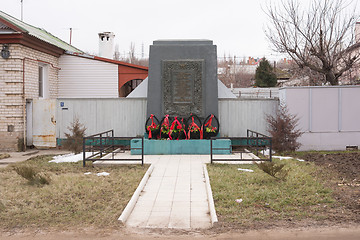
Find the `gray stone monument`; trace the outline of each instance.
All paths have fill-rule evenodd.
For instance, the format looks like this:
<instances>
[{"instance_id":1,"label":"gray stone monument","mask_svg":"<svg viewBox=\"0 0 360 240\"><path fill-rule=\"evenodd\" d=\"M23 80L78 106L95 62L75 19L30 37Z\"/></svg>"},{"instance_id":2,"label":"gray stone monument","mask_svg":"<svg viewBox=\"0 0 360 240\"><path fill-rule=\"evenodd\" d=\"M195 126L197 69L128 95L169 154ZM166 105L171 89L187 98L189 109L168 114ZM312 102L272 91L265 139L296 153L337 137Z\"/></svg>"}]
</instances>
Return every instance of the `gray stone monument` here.
<instances>
[{"instance_id":1,"label":"gray stone monument","mask_svg":"<svg viewBox=\"0 0 360 240\"><path fill-rule=\"evenodd\" d=\"M218 93L217 70L217 51L216 47L211 40L157 40L150 46L149 69L147 103L147 116L153 114L160 119L165 115L187 117L192 113L197 115L201 118L205 118L211 114L218 115Z\"/></svg>"}]
</instances>

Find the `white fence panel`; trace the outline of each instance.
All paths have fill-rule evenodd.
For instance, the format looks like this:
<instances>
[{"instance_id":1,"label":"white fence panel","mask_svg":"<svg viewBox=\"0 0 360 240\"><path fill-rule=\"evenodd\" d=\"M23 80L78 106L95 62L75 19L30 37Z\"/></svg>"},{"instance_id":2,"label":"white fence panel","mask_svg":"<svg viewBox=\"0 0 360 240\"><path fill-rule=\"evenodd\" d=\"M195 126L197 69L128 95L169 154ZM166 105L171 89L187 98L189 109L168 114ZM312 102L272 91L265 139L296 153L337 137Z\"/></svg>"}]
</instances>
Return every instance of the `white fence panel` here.
<instances>
[{"instance_id":1,"label":"white fence panel","mask_svg":"<svg viewBox=\"0 0 360 240\"><path fill-rule=\"evenodd\" d=\"M127 99L123 98L105 99L65 99L61 98L57 100L57 138L65 138L64 132L69 132L68 127L76 116L87 128L86 135L90 135L112 129L114 129L115 136L132 136L143 135L145 130L144 126L146 119L146 99ZM246 130L249 129L266 134L267 123L266 120L266 115L276 113L278 105L278 100L270 99L225 99L219 101L219 112L220 130L221 136L237 137L246 136Z\"/></svg>"},{"instance_id":2,"label":"white fence panel","mask_svg":"<svg viewBox=\"0 0 360 240\"><path fill-rule=\"evenodd\" d=\"M282 102L286 103L290 113L295 114L300 118L298 127L305 133L299 138L302 145L300 150L344 150L347 145L360 145L360 108L356 105L360 100L360 86L338 86L336 87L313 87L281 88L279 95ZM67 128L76 116L87 128L86 134L89 135L108 130L115 129L115 136L135 136L144 134L144 126L146 119L146 99L130 99L120 98L98 99L78 99L62 98L57 100L56 138L64 138L64 132L68 132ZM247 128L267 135L267 126L266 115L276 114L280 101L276 99L243 99L219 99L219 116L221 136L236 137L246 136Z\"/></svg>"},{"instance_id":3,"label":"white fence panel","mask_svg":"<svg viewBox=\"0 0 360 240\"><path fill-rule=\"evenodd\" d=\"M77 117L80 121L87 128L86 135L90 135L112 129L114 129L114 135L116 136L131 137L144 134L144 130L146 107L146 99L129 99L121 98L99 99L61 99L63 98L57 100L57 133L56 131L57 138L65 138L64 132L69 132L68 128L73 120Z\"/></svg>"},{"instance_id":4,"label":"white fence panel","mask_svg":"<svg viewBox=\"0 0 360 240\"><path fill-rule=\"evenodd\" d=\"M224 100L219 100L219 114L220 130L221 136L234 137L239 137L246 136L246 130L248 129L262 133L267 135L267 123L266 119L267 115L272 115L276 114L278 107L279 101L275 99L237 99L231 100L228 99Z\"/></svg>"},{"instance_id":5,"label":"white fence panel","mask_svg":"<svg viewBox=\"0 0 360 240\"><path fill-rule=\"evenodd\" d=\"M299 119L299 127L303 134L298 141L302 144L299 150L345 150L347 146L360 146L360 109L358 106L360 99L360 86L321 86L319 87L286 87L280 89L280 94L281 102L286 104L290 112L297 115Z\"/></svg>"}]
</instances>

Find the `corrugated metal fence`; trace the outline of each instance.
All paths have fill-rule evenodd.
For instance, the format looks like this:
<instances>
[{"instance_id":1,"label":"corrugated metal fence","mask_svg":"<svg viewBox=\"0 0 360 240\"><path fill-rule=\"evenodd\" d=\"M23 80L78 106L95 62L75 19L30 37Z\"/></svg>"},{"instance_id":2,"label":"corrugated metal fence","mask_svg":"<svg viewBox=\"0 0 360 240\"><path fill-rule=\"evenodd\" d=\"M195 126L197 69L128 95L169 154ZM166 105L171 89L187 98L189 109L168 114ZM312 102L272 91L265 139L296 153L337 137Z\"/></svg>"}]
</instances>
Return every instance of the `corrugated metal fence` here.
<instances>
[{"instance_id":1,"label":"corrugated metal fence","mask_svg":"<svg viewBox=\"0 0 360 240\"><path fill-rule=\"evenodd\" d=\"M79 118L80 122L84 124L87 128L86 135L89 135L108 130L113 129L115 136L132 136L143 135L146 118L146 99L129 99L121 98L99 99L68 99L62 98L57 100L56 117L56 132L57 138L65 138L64 132L68 132L68 127L75 117ZM223 99L219 101L219 111L220 131L222 136L235 137L246 136L246 129L250 129L262 133L266 133L266 114L275 114L278 106L278 100L270 99Z\"/></svg>"},{"instance_id":2,"label":"corrugated metal fence","mask_svg":"<svg viewBox=\"0 0 360 240\"><path fill-rule=\"evenodd\" d=\"M75 117L79 118L80 122L84 124L87 128L86 135L90 135L112 129L114 129L114 136L132 136L143 135L144 131L144 127L146 110L146 99L130 99L120 98L98 99L64 99L62 98L57 100L57 121L56 128L57 138L65 138L64 132L68 132L68 127Z\"/></svg>"},{"instance_id":3,"label":"corrugated metal fence","mask_svg":"<svg viewBox=\"0 0 360 240\"><path fill-rule=\"evenodd\" d=\"M225 100L219 100L219 114L220 128L221 136L232 137L237 137L246 136L246 130L248 129L265 134L267 134L267 127L266 116L269 115L275 114L278 108L279 101L274 99L235 99L233 100L227 99Z\"/></svg>"}]
</instances>

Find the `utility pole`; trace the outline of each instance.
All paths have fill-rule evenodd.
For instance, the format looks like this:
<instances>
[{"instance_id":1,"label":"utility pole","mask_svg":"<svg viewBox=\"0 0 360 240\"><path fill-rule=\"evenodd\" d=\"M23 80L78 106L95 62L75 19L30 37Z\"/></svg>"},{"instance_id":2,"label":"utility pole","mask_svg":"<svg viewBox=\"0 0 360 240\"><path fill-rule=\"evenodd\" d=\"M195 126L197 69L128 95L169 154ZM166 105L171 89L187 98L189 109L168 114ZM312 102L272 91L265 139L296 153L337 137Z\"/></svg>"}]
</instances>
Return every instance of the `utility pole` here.
<instances>
[{"instance_id":1,"label":"utility pole","mask_svg":"<svg viewBox=\"0 0 360 240\"><path fill-rule=\"evenodd\" d=\"M236 74L237 70L236 63L236 55L234 55L233 70L233 81L232 81L235 85L236 79Z\"/></svg>"},{"instance_id":2,"label":"utility pole","mask_svg":"<svg viewBox=\"0 0 360 240\"><path fill-rule=\"evenodd\" d=\"M144 56L144 43L142 43L142 54L141 55L143 60Z\"/></svg>"},{"instance_id":3,"label":"utility pole","mask_svg":"<svg viewBox=\"0 0 360 240\"><path fill-rule=\"evenodd\" d=\"M21 21L23 21L23 0L21 0Z\"/></svg>"}]
</instances>

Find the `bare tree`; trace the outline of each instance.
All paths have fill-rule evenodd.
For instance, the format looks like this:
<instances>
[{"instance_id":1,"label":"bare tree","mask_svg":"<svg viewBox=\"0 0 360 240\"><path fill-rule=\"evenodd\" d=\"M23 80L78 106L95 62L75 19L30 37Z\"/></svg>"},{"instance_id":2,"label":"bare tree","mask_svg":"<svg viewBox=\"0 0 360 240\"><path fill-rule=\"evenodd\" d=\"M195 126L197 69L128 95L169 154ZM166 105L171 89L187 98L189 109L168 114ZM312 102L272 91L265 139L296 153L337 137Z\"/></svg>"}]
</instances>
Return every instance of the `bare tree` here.
<instances>
[{"instance_id":1,"label":"bare tree","mask_svg":"<svg viewBox=\"0 0 360 240\"><path fill-rule=\"evenodd\" d=\"M255 74L250 73L243 71L238 71L235 75L235 80L234 87L239 88L243 88L252 87L254 84L254 76Z\"/></svg>"},{"instance_id":2,"label":"bare tree","mask_svg":"<svg viewBox=\"0 0 360 240\"><path fill-rule=\"evenodd\" d=\"M312 71L322 74L327 82L333 85L339 85L339 78L355 64L360 61L360 51L356 51L360 46L360 42L355 42L354 28L358 18L355 14L355 9L348 11L351 2L343 0L312 0L309 9L304 9L297 0L290 0L286 1L281 1L281 5L271 4L267 6L266 13L270 19L270 23L266 31L266 36L276 51L283 53L287 53L296 63L301 68L308 68Z\"/></svg>"},{"instance_id":3,"label":"bare tree","mask_svg":"<svg viewBox=\"0 0 360 240\"><path fill-rule=\"evenodd\" d=\"M148 58L138 58L136 55L135 46L134 42L131 42L128 52L123 54L120 54L119 50L119 46L117 43L115 47L114 59L117 60L127 62L133 64L144 66L148 66L149 65L149 61Z\"/></svg>"},{"instance_id":4,"label":"bare tree","mask_svg":"<svg viewBox=\"0 0 360 240\"><path fill-rule=\"evenodd\" d=\"M230 88L232 84L234 88L249 87L253 86L255 73L251 73L240 67L241 64L247 64L244 62L237 64L235 60L237 58L236 57L229 54L228 58L224 53L224 57L220 58L222 59L218 61L218 69L220 69L220 73L218 74L218 78L228 87Z\"/></svg>"},{"instance_id":5,"label":"bare tree","mask_svg":"<svg viewBox=\"0 0 360 240\"><path fill-rule=\"evenodd\" d=\"M129 55L129 59L130 63L134 63L136 57L135 56L135 46L134 42L131 42L128 54Z\"/></svg>"}]
</instances>

